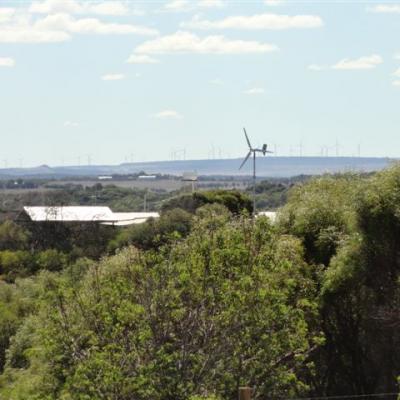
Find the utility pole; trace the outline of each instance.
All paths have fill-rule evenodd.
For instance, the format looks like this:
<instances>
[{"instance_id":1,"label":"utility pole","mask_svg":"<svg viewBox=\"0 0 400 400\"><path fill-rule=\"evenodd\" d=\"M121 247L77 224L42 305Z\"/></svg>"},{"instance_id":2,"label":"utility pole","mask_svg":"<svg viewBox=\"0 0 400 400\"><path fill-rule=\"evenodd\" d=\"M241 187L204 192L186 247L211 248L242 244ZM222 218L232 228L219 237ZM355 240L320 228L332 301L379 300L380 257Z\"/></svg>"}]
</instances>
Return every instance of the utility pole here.
<instances>
[{"instance_id":1,"label":"utility pole","mask_svg":"<svg viewBox=\"0 0 400 400\"><path fill-rule=\"evenodd\" d=\"M256 214L256 153L254 150L253 155L253 212L255 216Z\"/></svg>"},{"instance_id":2,"label":"utility pole","mask_svg":"<svg viewBox=\"0 0 400 400\"><path fill-rule=\"evenodd\" d=\"M250 387L239 387L238 395L238 399L241 400L251 400L251 396L252 390Z\"/></svg>"}]
</instances>

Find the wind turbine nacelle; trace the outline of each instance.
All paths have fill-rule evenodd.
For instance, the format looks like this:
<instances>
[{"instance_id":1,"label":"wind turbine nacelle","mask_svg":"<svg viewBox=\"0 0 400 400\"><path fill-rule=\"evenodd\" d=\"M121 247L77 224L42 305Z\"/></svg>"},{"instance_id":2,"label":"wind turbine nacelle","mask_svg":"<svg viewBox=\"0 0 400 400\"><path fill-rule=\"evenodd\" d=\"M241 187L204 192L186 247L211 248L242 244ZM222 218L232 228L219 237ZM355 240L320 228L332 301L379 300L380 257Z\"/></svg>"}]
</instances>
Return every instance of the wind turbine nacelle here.
<instances>
[{"instance_id":1,"label":"wind turbine nacelle","mask_svg":"<svg viewBox=\"0 0 400 400\"><path fill-rule=\"evenodd\" d=\"M266 155L267 151L267 144L263 144L262 149L263 156L264 155Z\"/></svg>"}]
</instances>

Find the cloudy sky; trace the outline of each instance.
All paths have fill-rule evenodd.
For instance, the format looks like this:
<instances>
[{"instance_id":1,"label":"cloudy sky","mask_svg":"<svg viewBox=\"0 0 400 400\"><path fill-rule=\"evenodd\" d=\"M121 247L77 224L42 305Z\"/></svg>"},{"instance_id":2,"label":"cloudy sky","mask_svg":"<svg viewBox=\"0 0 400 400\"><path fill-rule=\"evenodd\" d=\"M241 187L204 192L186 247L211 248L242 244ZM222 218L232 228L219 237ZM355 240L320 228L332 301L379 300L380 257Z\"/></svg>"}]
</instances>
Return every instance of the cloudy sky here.
<instances>
[{"instance_id":1,"label":"cloudy sky","mask_svg":"<svg viewBox=\"0 0 400 400\"><path fill-rule=\"evenodd\" d=\"M400 156L400 1L204 0L137 1L19 0L0 0L0 129L1 135L0 166L64 165L91 162L95 164L158 160L184 157L182 149L186 149L186 158L240 157L246 150L241 127L246 127L255 145L266 142L280 155L331 155Z\"/></svg>"}]
</instances>

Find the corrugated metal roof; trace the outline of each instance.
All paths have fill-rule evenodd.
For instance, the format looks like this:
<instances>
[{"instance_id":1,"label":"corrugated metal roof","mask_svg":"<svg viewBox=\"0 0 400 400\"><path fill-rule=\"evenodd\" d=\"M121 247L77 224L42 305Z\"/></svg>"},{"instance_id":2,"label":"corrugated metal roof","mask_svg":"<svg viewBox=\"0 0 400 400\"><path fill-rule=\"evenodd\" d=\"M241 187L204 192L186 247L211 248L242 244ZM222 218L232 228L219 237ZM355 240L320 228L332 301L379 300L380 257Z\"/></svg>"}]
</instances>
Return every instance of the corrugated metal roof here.
<instances>
[{"instance_id":1,"label":"corrugated metal roof","mask_svg":"<svg viewBox=\"0 0 400 400\"><path fill-rule=\"evenodd\" d=\"M121 226L145 222L149 218L158 218L160 214L153 212L140 212L118 213L113 213L109 207L87 206L53 206L39 207L24 207L25 212L28 214L32 221L39 222L47 221L52 222L97 222L104 223L108 225L112 225Z\"/></svg>"},{"instance_id":2,"label":"corrugated metal roof","mask_svg":"<svg viewBox=\"0 0 400 400\"><path fill-rule=\"evenodd\" d=\"M77 206L50 206L40 207L42 206L37 207L24 207L25 212L28 214L32 221L41 222L39 221L70 222L76 222L80 221L84 222L97 221L102 221L112 219L113 214L109 207Z\"/></svg>"},{"instance_id":3,"label":"corrugated metal roof","mask_svg":"<svg viewBox=\"0 0 400 400\"><path fill-rule=\"evenodd\" d=\"M144 223L146 221L150 218L159 218L159 213L155 212L132 212L128 213L113 213L113 221L101 223L105 225L124 226L128 226L128 225Z\"/></svg>"}]
</instances>

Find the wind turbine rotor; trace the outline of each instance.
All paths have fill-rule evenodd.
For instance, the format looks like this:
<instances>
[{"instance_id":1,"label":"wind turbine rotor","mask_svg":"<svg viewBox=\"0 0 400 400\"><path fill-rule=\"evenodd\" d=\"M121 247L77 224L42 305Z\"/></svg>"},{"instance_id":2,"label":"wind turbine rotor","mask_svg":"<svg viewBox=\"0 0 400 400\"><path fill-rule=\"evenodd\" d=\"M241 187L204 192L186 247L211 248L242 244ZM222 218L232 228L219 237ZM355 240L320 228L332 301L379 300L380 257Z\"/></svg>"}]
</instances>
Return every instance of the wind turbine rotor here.
<instances>
[{"instance_id":1,"label":"wind turbine rotor","mask_svg":"<svg viewBox=\"0 0 400 400\"><path fill-rule=\"evenodd\" d=\"M247 142L250 150L252 150L252 147L250 142L245 128L243 128L243 129L245 136Z\"/></svg>"},{"instance_id":2,"label":"wind turbine rotor","mask_svg":"<svg viewBox=\"0 0 400 400\"><path fill-rule=\"evenodd\" d=\"M252 152L250 150L249 152L243 161L239 168L239 170L242 169L243 165L244 166L251 155Z\"/></svg>"}]
</instances>

